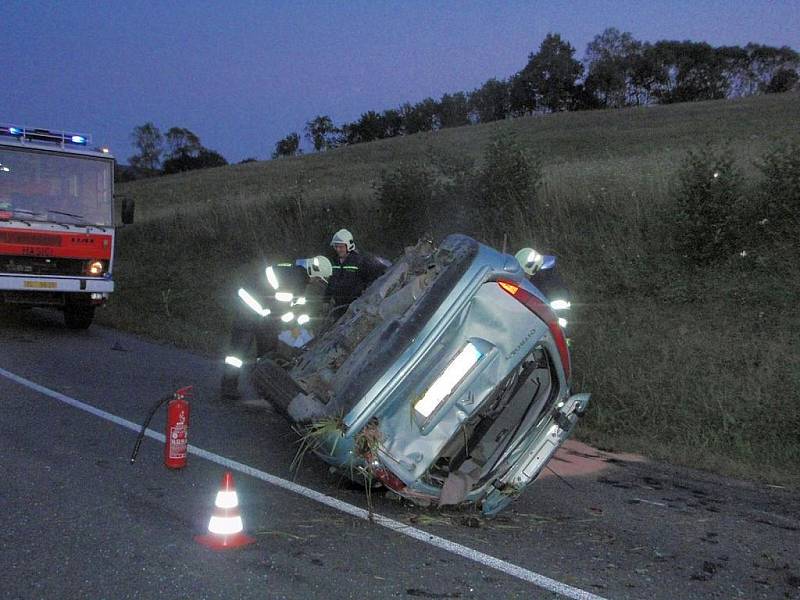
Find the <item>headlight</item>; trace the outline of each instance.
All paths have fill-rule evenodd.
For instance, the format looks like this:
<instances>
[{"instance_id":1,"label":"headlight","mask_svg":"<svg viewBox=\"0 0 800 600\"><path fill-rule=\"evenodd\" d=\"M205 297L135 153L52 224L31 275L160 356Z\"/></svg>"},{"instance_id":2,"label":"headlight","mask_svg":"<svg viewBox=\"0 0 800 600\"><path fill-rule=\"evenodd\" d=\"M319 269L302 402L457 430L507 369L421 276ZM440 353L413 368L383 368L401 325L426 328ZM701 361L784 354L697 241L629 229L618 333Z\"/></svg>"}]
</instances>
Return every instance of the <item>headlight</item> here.
<instances>
[{"instance_id":1,"label":"headlight","mask_svg":"<svg viewBox=\"0 0 800 600\"><path fill-rule=\"evenodd\" d=\"M293 294L289 292L276 292L275 297L276 300L280 302L291 302L293 298Z\"/></svg>"},{"instance_id":2,"label":"headlight","mask_svg":"<svg viewBox=\"0 0 800 600\"><path fill-rule=\"evenodd\" d=\"M294 318L294 314L290 311L282 315L280 318L282 322L287 323L291 322Z\"/></svg>"},{"instance_id":3,"label":"headlight","mask_svg":"<svg viewBox=\"0 0 800 600\"><path fill-rule=\"evenodd\" d=\"M471 343L467 343L466 345L431 386L420 400L415 403L414 408L423 418L428 418L445 400L456 386L484 355Z\"/></svg>"},{"instance_id":4,"label":"headlight","mask_svg":"<svg viewBox=\"0 0 800 600\"><path fill-rule=\"evenodd\" d=\"M93 261L88 263L86 267L86 274L92 276L100 276L104 273L105 269L105 264L101 261Z\"/></svg>"},{"instance_id":5,"label":"headlight","mask_svg":"<svg viewBox=\"0 0 800 600\"><path fill-rule=\"evenodd\" d=\"M310 321L310 317L306 314L301 314L297 319L297 321L299 325L303 325L309 322Z\"/></svg>"},{"instance_id":6,"label":"headlight","mask_svg":"<svg viewBox=\"0 0 800 600\"><path fill-rule=\"evenodd\" d=\"M560 300L555 300L550 303L551 308L555 310L566 310L571 308L571 304L569 301L558 299Z\"/></svg>"}]
</instances>

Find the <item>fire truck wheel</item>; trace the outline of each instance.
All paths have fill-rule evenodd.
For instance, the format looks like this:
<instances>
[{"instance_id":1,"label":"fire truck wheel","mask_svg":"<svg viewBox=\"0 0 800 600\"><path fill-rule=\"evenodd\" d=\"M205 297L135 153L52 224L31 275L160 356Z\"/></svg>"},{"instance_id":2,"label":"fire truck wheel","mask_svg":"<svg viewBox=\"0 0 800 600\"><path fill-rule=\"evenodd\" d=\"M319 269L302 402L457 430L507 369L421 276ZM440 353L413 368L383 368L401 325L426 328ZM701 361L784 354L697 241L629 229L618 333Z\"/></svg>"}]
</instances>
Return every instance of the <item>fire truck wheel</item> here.
<instances>
[{"instance_id":1,"label":"fire truck wheel","mask_svg":"<svg viewBox=\"0 0 800 600\"><path fill-rule=\"evenodd\" d=\"M253 367L251 378L254 386L260 395L274 406L280 413L287 414L287 406L297 394L305 392L285 370L278 366L272 359L262 359Z\"/></svg>"},{"instance_id":2,"label":"fire truck wheel","mask_svg":"<svg viewBox=\"0 0 800 600\"><path fill-rule=\"evenodd\" d=\"M71 329L87 329L92 323L95 311L95 306L68 305L64 309L64 317L66 326Z\"/></svg>"}]
</instances>

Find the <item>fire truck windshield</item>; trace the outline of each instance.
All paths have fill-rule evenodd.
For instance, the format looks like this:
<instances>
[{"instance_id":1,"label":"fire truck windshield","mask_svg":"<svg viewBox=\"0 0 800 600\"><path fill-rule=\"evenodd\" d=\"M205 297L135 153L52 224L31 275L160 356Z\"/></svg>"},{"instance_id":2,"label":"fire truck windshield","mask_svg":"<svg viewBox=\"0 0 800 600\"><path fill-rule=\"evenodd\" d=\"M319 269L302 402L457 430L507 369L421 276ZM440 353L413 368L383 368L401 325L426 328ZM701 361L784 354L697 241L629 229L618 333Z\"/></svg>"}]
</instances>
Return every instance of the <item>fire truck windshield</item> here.
<instances>
[{"instance_id":1,"label":"fire truck windshield","mask_svg":"<svg viewBox=\"0 0 800 600\"><path fill-rule=\"evenodd\" d=\"M112 202L113 164L111 160L81 155L41 151L28 148L12 148L0 146L0 210L9 211L27 221L45 221L72 224L109 226L113 224Z\"/></svg>"}]
</instances>

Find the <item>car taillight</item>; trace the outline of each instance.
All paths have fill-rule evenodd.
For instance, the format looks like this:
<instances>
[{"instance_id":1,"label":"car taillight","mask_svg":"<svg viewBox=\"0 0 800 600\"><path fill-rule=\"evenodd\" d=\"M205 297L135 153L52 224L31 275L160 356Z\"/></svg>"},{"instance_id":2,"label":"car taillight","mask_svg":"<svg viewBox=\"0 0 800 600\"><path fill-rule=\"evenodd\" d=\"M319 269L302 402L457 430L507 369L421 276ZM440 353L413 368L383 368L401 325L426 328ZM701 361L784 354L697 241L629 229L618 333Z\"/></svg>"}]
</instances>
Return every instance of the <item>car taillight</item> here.
<instances>
[{"instance_id":1,"label":"car taillight","mask_svg":"<svg viewBox=\"0 0 800 600\"><path fill-rule=\"evenodd\" d=\"M513 283L504 281L497 281L500 287L519 301L546 323L555 341L560 357L566 378L569 379L571 370L570 359L566 338L555 313L548 305L533 294Z\"/></svg>"},{"instance_id":2,"label":"car taillight","mask_svg":"<svg viewBox=\"0 0 800 600\"><path fill-rule=\"evenodd\" d=\"M406 487L405 483L392 473L383 467L373 468L373 472L376 478L393 491L399 492L403 491Z\"/></svg>"},{"instance_id":3,"label":"car taillight","mask_svg":"<svg viewBox=\"0 0 800 600\"><path fill-rule=\"evenodd\" d=\"M399 493L406 488L406 484L393 473L387 469L371 451L368 451L364 457L369 465L370 472L380 481L389 488Z\"/></svg>"}]
</instances>

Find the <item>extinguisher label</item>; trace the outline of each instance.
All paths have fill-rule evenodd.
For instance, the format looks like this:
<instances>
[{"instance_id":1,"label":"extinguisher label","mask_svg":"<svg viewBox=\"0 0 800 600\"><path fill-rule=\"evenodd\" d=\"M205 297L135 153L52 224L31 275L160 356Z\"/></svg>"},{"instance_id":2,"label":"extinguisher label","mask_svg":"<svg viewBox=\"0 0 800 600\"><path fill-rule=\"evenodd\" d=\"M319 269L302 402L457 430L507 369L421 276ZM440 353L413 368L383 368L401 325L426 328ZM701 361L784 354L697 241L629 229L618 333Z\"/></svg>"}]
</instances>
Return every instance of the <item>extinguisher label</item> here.
<instances>
[{"instance_id":1,"label":"extinguisher label","mask_svg":"<svg viewBox=\"0 0 800 600\"><path fill-rule=\"evenodd\" d=\"M174 425L170 427L169 459L180 459L185 458L187 450L188 434L188 428L186 424L185 415L181 412L178 422Z\"/></svg>"}]
</instances>

